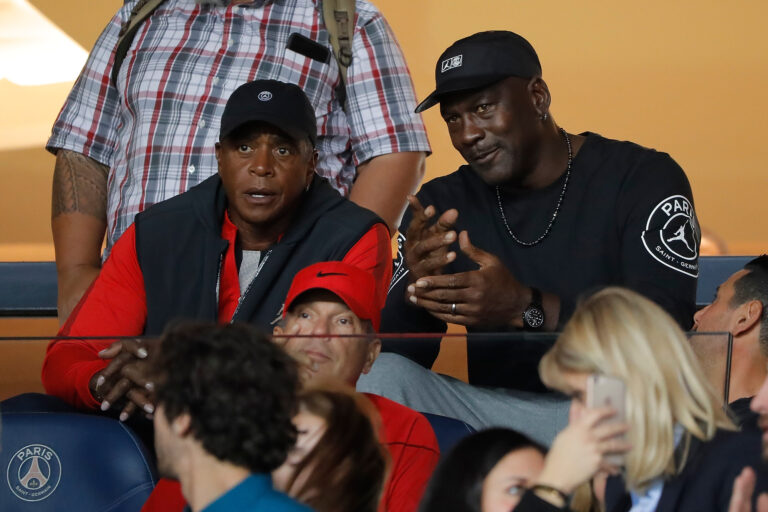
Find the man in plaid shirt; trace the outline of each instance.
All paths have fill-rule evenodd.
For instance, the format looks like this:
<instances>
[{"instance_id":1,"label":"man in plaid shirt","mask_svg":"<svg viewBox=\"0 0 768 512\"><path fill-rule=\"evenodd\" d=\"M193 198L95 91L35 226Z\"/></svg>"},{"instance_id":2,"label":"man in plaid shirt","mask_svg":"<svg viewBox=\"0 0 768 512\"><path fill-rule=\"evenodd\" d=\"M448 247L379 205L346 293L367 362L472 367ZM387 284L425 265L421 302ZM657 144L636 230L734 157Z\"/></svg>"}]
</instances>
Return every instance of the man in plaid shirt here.
<instances>
[{"instance_id":1,"label":"man in plaid shirt","mask_svg":"<svg viewBox=\"0 0 768 512\"><path fill-rule=\"evenodd\" d=\"M394 232L404 209L406 195L414 192L423 174L424 155L430 149L420 115L414 114L415 96L405 60L391 30L381 13L366 0L357 0L352 47L353 59L347 73L345 113L336 88L341 76L334 57L321 61L288 48L290 34L299 34L332 51L319 0L255 0L249 1L167 0L137 30L113 85L110 79L119 32L138 0L128 0L103 31L54 125L47 149L57 155L53 181L52 226L59 277L59 317L62 323L101 268L100 247L107 232L107 253L138 212L153 204L183 192L217 172L213 147L218 138L218 121L228 97L242 83L256 79L273 79L295 83L304 90L314 107L317 120L319 161L316 169L342 194L379 214Z\"/></svg>"}]
</instances>

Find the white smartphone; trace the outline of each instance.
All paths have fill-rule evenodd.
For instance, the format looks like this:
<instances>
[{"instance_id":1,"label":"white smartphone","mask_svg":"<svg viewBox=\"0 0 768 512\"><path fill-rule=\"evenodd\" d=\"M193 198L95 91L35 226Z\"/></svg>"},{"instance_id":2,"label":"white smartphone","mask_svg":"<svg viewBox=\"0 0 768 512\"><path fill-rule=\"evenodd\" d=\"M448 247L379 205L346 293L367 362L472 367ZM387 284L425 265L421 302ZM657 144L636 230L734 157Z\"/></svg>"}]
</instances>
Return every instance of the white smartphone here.
<instances>
[{"instance_id":1,"label":"white smartphone","mask_svg":"<svg viewBox=\"0 0 768 512\"><path fill-rule=\"evenodd\" d=\"M625 406L626 398L626 388L624 383L621 379L610 376L598 374L590 374L587 379L587 387L586 406L589 408L610 407L616 411L615 415L604 421L607 422L626 422L626 410ZM605 461L612 465L619 466L624 466L624 458L623 454L612 454L605 456ZM620 438L624 438L623 434Z\"/></svg>"}]
</instances>

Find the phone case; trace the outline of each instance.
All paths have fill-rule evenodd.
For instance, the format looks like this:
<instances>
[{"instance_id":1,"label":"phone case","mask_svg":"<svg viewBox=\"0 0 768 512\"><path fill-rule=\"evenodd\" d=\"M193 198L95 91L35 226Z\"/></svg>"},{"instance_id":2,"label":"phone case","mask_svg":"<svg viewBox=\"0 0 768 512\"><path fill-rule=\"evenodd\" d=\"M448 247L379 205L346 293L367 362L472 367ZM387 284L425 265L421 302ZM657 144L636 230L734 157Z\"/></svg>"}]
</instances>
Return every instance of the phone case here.
<instances>
[{"instance_id":1,"label":"phone case","mask_svg":"<svg viewBox=\"0 0 768 512\"><path fill-rule=\"evenodd\" d=\"M588 377L587 382L587 408L610 407L616 411L615 415L604 421L611 422L626 422L626 416L625 404L626 400L626 388L624 383L621 379L614 377L605 375L593 374ZM610 464L621 467L624 463L624 456L619 454L605 455L605 460Z\"/></svg>"}]
</instances>

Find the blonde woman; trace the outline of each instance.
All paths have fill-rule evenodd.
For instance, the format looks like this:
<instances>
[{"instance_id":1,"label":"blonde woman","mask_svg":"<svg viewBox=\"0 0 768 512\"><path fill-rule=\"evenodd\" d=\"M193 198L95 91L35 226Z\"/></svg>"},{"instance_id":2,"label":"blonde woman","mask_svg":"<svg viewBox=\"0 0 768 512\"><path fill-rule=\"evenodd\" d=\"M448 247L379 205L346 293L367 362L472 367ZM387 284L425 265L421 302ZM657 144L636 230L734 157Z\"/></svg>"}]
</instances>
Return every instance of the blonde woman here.
<instances>
[{"instance_id":1,"label":"blonde woman","mask_svg":"<svg viewBox=\"0 0 768 512\"><path fill-rule=\"evenodd\" d=\"M605 507L608 512L627 511L727 511L733 482L744 466L759 464L760 441L758 432L739 433L725 414L721 403L706 381L685 336L670 316L654 303L631 291L619 288L606 288L581 303L556 343L540 362L540 373L544 383L571 396L571 425L555 440L536 487L521 504L520 510L547 510L553 505L564 506L566 497L579 485L601 470L615 474L608 479L605 494ZM622 379L626 386L626 426L604 423L611 410L590 410L585 407L587 377L591 374L609 375ZM610 467L603 456L624 451L624 468ZM768 482L762 474L758 479L759 488ZM618 436L626 429L625 440Z\"/></svg>"}]
</instances>

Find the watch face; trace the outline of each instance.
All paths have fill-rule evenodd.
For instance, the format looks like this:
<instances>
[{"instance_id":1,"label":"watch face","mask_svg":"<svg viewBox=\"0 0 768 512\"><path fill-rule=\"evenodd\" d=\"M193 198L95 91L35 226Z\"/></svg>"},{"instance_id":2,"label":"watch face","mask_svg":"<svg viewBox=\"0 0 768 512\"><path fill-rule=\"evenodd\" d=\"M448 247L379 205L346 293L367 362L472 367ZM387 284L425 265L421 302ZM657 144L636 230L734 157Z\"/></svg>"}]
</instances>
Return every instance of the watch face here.
<instances>
[{"instance_id":1,"label":"watch face","mask_svg":"<svg viewBox=\"0 0 768 512\"><path fill-rule=\"evenodd\" d=\"M544 321L544 315L542 310L536 307L529 307L524 314L524 320L529 328L538 329L543 325Z\"/></svg>"}]
</instances>

